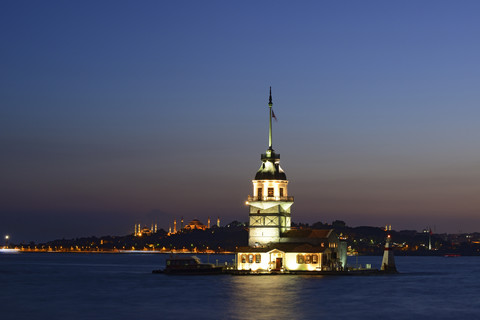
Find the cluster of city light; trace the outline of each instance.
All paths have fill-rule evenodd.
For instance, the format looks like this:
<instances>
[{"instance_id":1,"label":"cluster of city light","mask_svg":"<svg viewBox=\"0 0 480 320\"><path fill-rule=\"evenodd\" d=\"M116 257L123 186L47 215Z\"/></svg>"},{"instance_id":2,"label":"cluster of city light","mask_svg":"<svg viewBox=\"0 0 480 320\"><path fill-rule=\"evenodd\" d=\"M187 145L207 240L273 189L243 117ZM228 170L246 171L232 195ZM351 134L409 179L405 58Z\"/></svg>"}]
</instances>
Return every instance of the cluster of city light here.
<instances>
[{"instance_id":1,"label":"cluster of city light","mask_svg":"<svg viewBox=\"0 0 480 320\"><path fill-rule=\"evenodd\" d=\"M5 235L5 246L3 247L0 246L0 252L5 253L14 253L19 252L19 249L17 248L9 248L9 244L8 242L10 238L10 236L9 235Z\"/></svg>"}]
</instances>

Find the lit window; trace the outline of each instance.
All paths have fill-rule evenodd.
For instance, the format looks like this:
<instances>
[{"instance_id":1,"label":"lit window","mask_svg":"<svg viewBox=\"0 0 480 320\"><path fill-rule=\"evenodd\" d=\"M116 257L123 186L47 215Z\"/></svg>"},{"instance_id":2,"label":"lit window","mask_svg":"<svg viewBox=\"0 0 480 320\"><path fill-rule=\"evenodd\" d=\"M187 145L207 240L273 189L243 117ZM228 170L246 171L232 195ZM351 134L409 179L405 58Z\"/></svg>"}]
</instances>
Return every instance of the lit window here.
<instances>
[{"instance_id":1,"label":"lit window","mask_svg":"<svg viewBox=\"0 0 480 320\"><path fill-rule=\"evenodd\" d=\"M263 195L263 189L262 188L258 188L257 191L257 195L258 197L262 197Z\"/></svg>"},{"instance_id":2,"label":"lit window","mask_svg":"<svg viewBox=\"0 0 480 320\"><path fill-rule=\"evenodd\" d=\"M279 189L280 195L280 197L283 197L284 195L283 190L285 189L281 188Z\"/></svg>"},{"instance_id":3,"label":"lit window","mask_svg":"<svg viewBox=\"0 0 480 320\"><path fill-rule=\"evenodd\" d=\"M261 263L261 255L260 254L256 254L255 257L255 262L257 263Z\"/></svg>"},{"instance_id":4,"label":"lit window","mask_svg":"<svg viewBox=\"0 0 480 320\"><path fill-rule=\"evenodd\" d=\"M274 188L268 188L268 197L273 197L274 195Z\"/></svg>"},{"instance_id":5,"label":"lit window","mask_svg":"<svg viewBox=\"0 0 480 320\"><path fill-rule=\"evenodd\" d=\"M248 257L248 261L249 263L253 263L253 254L249 254Z\"/></svg>"},{"instance_id":6,"label":"lit window","mask_svg":"<svg viewBox=\"0 0 480 320\"><path fill-rule=\"evenodd\" d=\"M311 255L306 255L305 258L305 262L306 264L310 264L311 262Z\"/></svg>"},{"instance_id":7,"label":"lit window","mask_svg":"<svg viewBox=\"0 0 480 320\"><path fill-rule=\"evenodd\" d=\"M319 255L316 254L312 255L312 262L313 264L317 264L318 262L318 256Z\"/></svg>"},{"instance_id":8,"label":"lit window","mask_svg":"<svg viewBox=\"0 0 480 320\"><path fill-rule=\"evenodd\" d=\"M246 256L244 253L241 257L241 259L242 263L246 263Z\"/></svg>"},{"instance_id":9,"label":"lit window","mask_svg":"<svg viewBox=\"0 0 480 320\"><path fill-rule=\"evenodd\" d=\"M297 256L297 263L299 264L303 264L305 263L305 259L303 255L299 254Z\"/></svg>"}]
</instances>

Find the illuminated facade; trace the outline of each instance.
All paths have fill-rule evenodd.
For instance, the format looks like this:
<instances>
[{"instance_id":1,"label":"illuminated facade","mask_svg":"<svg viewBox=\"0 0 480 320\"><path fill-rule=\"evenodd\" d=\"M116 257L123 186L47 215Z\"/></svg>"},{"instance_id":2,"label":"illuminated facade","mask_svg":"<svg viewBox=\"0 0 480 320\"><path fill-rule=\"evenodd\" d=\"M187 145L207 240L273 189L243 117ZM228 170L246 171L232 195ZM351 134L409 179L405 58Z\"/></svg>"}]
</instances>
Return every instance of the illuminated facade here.
<instances>
[{"instance_id":1,"label":"illuminated facade","mask_svg":"<svg viewBox=\"0 0 480 320\"><path fill-rule=\"evenodd\" d=\"M321 271L332 270L328 265L327 255L331 253L331 249L307 244L298 245L298 244L279 244L265 248L250 248L242 252L237 252L237 268L240 270L250 270L254 272L271 271L284 271L288 270L303 271Z\"/></svg>"},{"instance_id":2,"label":"illuminated facade","mask_svg":"<svg viewBox=\"0 0 480 320\"><path fill-rule=\"evenodd\" d=\"M249 196L247 200L250 209L249 218L249 246L262 246L280 241L281 234L289 230L291 225L291 207L293 203L293 197L288 195L288 181L285 173L280 166L280 154L275 153L272 147L272 118L273 114L271 89L270 88L269 104L269 146L265 154L260 155L262 163L253 180L253 196Z\"/></svg>"}]
</instances>

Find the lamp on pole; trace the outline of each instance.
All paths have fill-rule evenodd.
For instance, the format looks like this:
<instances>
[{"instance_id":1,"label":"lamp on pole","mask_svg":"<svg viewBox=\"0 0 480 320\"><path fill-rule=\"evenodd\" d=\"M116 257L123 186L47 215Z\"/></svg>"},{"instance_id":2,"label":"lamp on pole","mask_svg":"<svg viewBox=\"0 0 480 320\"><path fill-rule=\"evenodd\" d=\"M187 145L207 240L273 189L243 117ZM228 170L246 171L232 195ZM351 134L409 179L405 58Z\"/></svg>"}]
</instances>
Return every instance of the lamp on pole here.
<instances>
[{"instance_id":1,"label":"lamp on pole","mask_svg":"<svg viewBox=\"0 0 480 320\"><path fill-rule=\"evenodd\" d=\"M6 248L8 248L8 245L9 235L6 235L5 238Z\"/></svg>"}]
</instances>

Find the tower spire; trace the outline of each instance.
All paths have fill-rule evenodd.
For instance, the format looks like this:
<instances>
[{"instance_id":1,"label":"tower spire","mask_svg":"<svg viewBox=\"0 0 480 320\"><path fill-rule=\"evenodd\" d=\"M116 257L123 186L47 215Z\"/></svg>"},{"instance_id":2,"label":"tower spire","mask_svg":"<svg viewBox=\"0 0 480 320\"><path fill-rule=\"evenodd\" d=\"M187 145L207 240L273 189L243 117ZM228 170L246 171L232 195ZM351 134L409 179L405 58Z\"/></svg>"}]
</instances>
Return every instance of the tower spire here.
<instances>
[{"instance_id":1,"label":"tower spire","mask_svg":"<svg viewBox=\"0 0 480 320\"><path fill-rule=\"evenodd\" d=\"M273 107L272 98L271 87L270 85L270 90L269 101L268 106L269 104L269 150L272 150L272 105Z\"/></svg>"}]
</instances>

